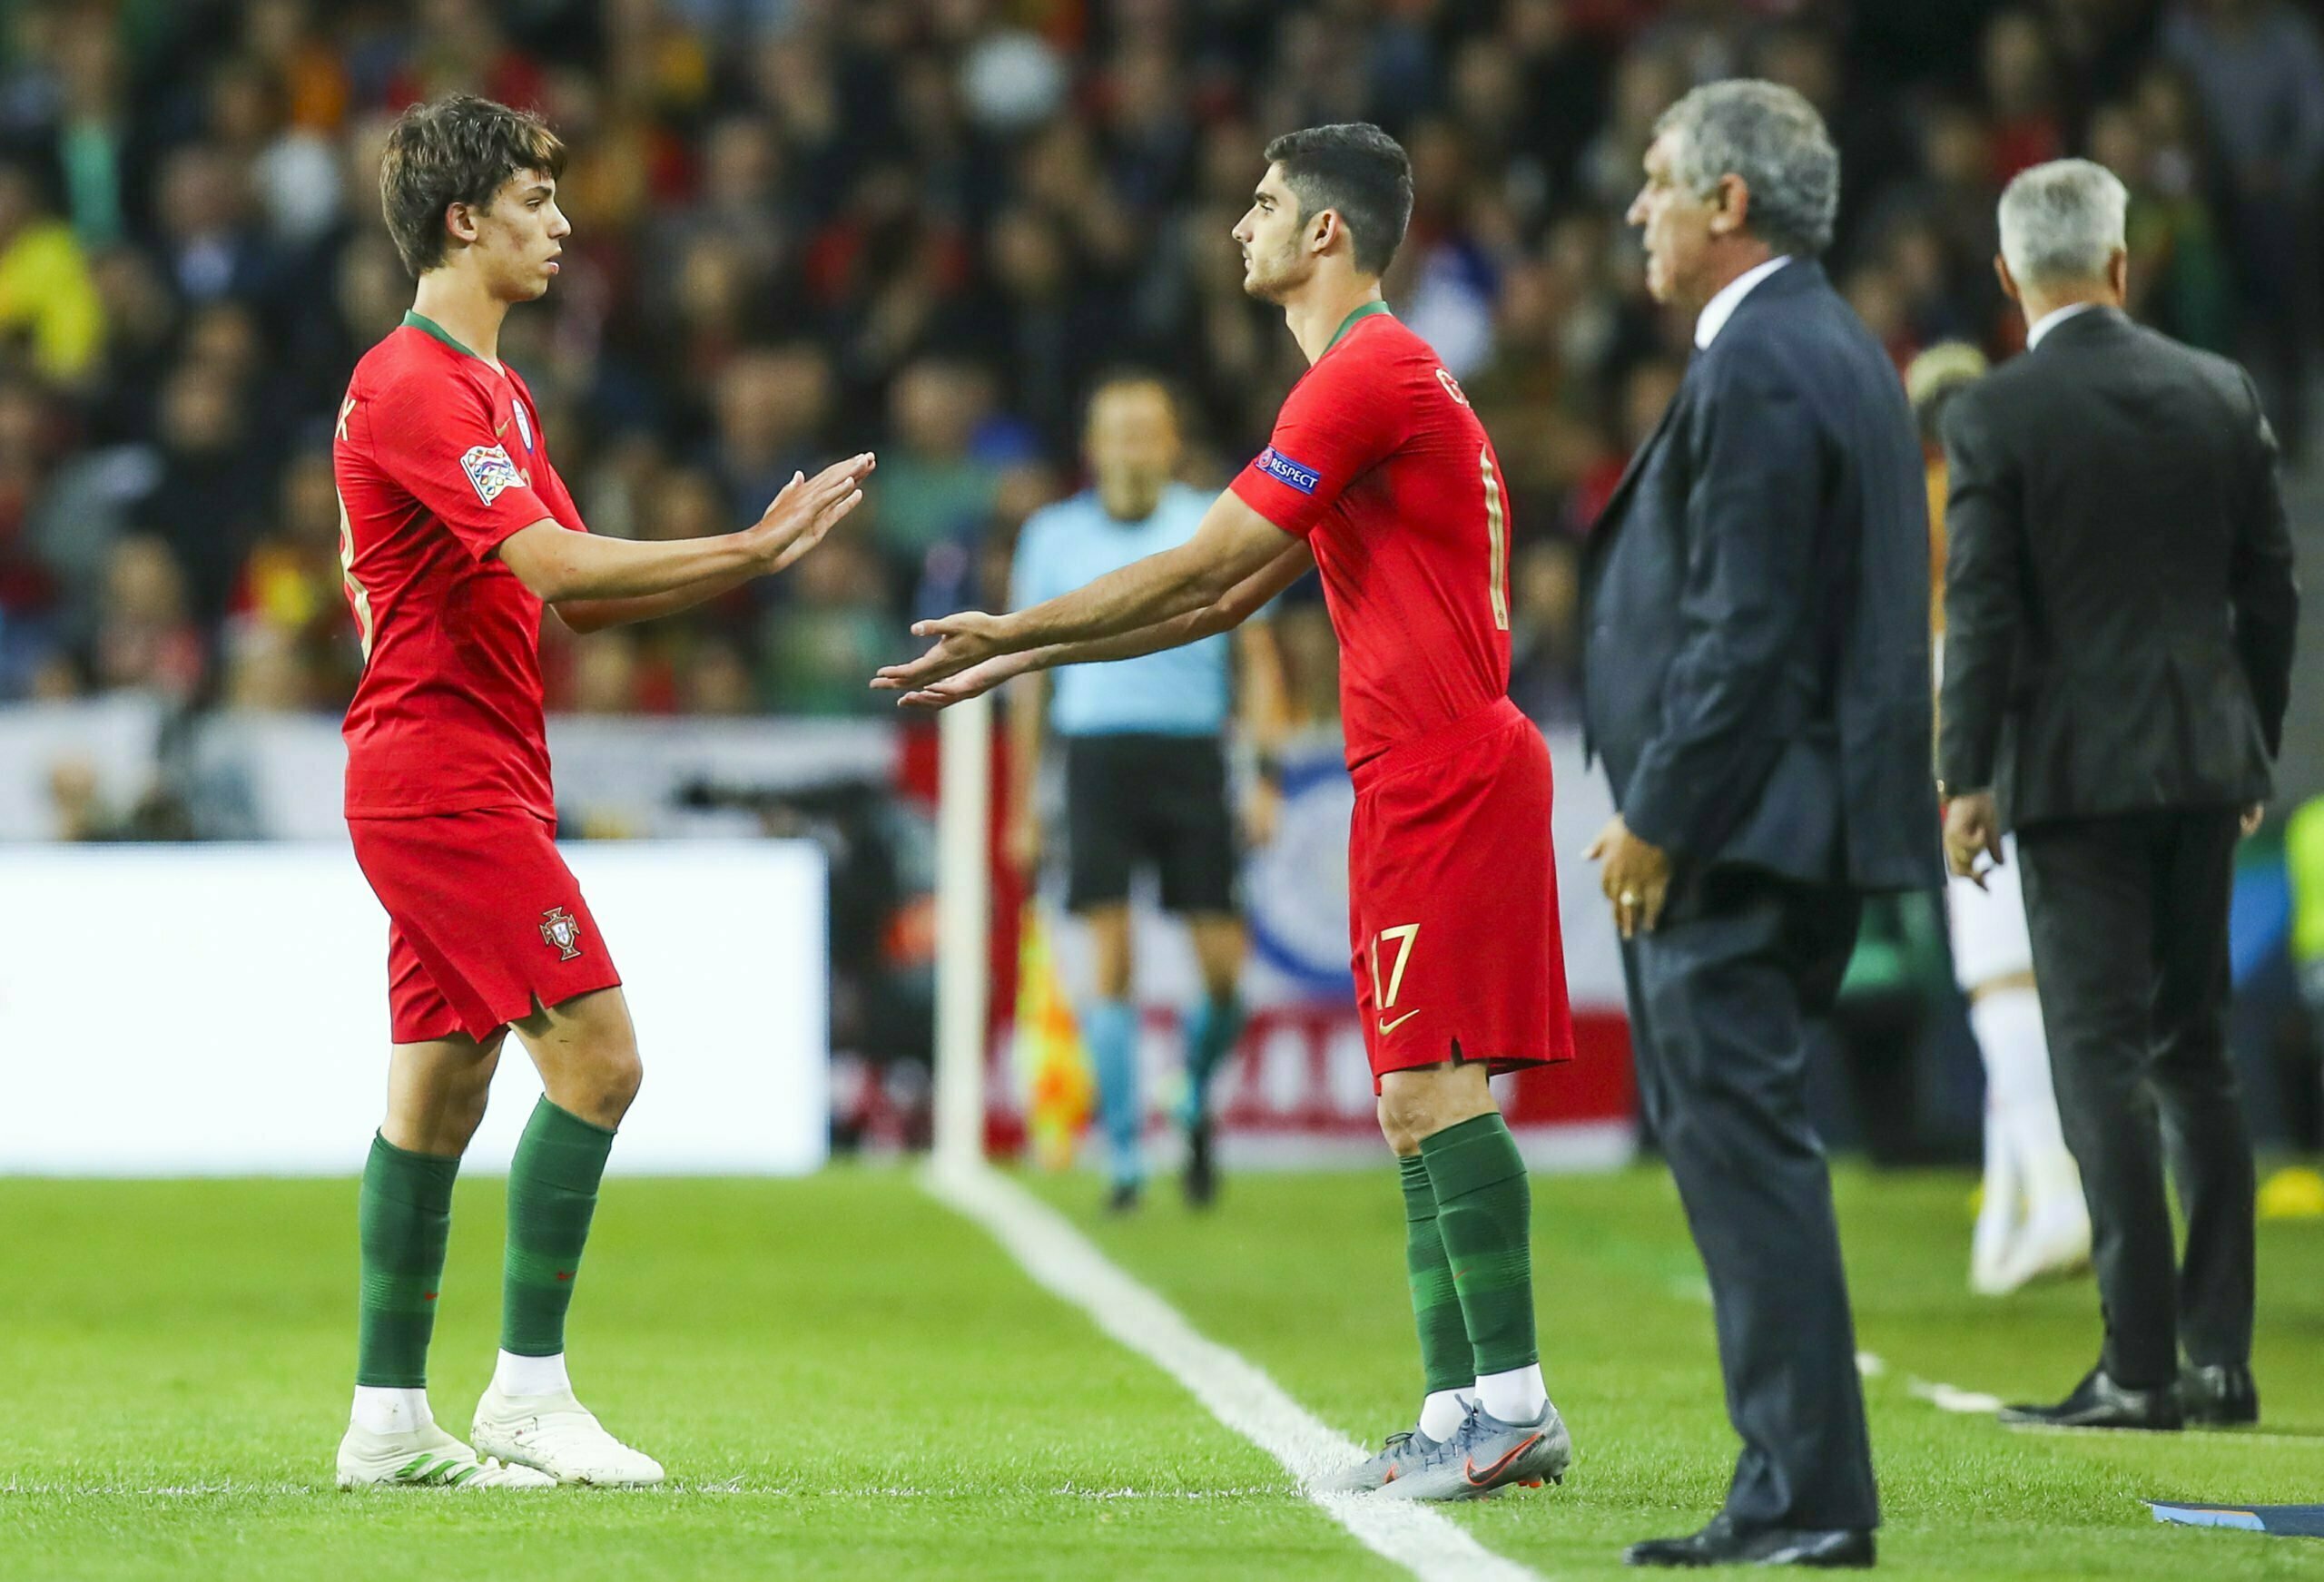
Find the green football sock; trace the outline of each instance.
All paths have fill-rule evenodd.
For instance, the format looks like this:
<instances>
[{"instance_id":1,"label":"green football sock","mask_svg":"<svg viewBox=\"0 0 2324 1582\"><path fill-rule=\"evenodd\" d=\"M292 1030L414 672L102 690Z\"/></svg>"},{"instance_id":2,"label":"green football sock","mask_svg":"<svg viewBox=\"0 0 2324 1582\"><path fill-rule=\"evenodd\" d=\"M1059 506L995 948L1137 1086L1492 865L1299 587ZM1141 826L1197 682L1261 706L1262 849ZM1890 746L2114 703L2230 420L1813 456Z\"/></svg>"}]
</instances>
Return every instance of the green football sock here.
<instances>
[{"instance_id":1,"label":"green football sock","mask_svg":"<svg viewBox=\"0 0 2324 1582\"><path fill-rule=\"evenodd\" d=\"M566 1315L596 1201L597 1191L615 1134L568 1113L544 1097L537 1104L515 1152L508 1182L508 1219L505 1263L502 1350L519 1356L552 1356L563 1352Z\"/></svg>"},{"instance_id":2,"label":"green football sock","mask_svg":"<svg viewBox=\"0 0 2324 1582\"><path fill-rule=\"evenodd\" d=\"M1446 1251L1439 1231L1437 1201L1423 1158L1417 1155L1398 1158L1405 1205L1409 1288L1417 1328L1427 1393L1468 1389L1473 1382L1472 1352Z\"/></svg>"},{"instance_id":3,"label":"green football sock","mask_svg":"<svg viewBox=\"0 0 2324 1582\"><path fill-rule=\"evenodd\" d=\"M1526 1367L1539 1361L1533 1309L1530 1247L1530 1191L1526 1170L1504 1120L1496 1113L1472 1117L1422 1139L1421 1155L1437 1202L1437 1225L1450 1264L1478 1377Z\"/></svg>"},{"instance_id":4,"label":"green football sock","mask_svg":"<svg viewBox=\"0 0 2324 1582\"><path fill-rule=\"evenodd\" d=\"M448 1241L450 1201L460 1158L415 1153L401 1149L375 1135L361 1181L358 1219L361 1274L357 1384L369 1387L418 1389L425 1387L427 1358Z\"/></svg>"}]
</instances>

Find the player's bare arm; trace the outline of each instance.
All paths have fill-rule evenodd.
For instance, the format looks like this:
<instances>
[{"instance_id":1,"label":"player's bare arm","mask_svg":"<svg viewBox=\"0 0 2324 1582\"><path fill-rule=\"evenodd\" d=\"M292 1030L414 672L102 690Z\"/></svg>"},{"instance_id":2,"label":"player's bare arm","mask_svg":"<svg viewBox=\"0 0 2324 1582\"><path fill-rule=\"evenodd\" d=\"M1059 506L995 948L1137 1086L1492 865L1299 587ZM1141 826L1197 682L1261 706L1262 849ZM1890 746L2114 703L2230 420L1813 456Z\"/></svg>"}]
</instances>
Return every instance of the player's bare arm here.
<instances>
[{"instance_id":1,"label":"player's bare arm","mask_svg":"<svg viewBox=\"0 0 2324 1582\"><path fill-rule=\"evenodd\" d=\"M1215 500L1194 536L1180 547L1152 555L1039 604L1007 615L966 612L914 624L913 634L938 639L933 646L914 662L881 671L880 677L891 689L924 687L995 658L1061 644L1102 641L1199 614L1222 601L1236 586L1286 553L1286 535L1229 492ZM1179 642L1206 634L1189 630ZM1144 653L1172 644L1157 641ZM1113 653L1088 657L1128 657Z\"/></svg>"},{"instance_id":2,"label":"player's bare arm","mask_svg":"<svg viewBox=\"0 0 2324 1582\"><path fill-rule=\"evenodd\" d=\"M548 518L525 527L501 544L499 556L536 596L556 607L568 624L584 631L673 614L753 579L780 572L810 550L862 500L861 484L877 463L868 451L842 460L811 479L794 477L752 527L717 537L675 543L633 542L568 531Z\"/></svg>"},{"instance_id":3,"label":"player's bare arm","mask_svg":"<svg viewBox=\"0 0 2324 1582\"><path fill-rule=\"evenodd\" d=\"M1128 659L1197 641L1234 629L1314 566L1313 554L1305 541L1293 541L1207 605L1107 637L1059 643L1001 654L933 682L917 681L912 673L926 659L884 668L872 680L874 689L902 692L900 705L935 710L975 697L1017 676L1065 665ZM1284 535L1268 526L1280 545Z\"/></svg>"}]
</instances>

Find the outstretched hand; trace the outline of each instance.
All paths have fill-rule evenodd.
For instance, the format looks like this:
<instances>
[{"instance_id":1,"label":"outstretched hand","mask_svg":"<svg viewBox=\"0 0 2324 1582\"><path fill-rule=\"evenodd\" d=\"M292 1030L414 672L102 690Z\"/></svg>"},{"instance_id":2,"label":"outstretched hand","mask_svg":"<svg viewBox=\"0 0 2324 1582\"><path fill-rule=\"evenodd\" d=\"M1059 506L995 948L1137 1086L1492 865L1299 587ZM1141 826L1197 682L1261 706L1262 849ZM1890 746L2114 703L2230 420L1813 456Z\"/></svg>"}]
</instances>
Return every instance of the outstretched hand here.
<instances>
[{"instance_id":1,"label":"outstretched hand","mask_svg":"<svg viewBox=\"0 0 2324 1582\"><path fill-rule=\"evenodd\" d=\"M917 693L991 660L1013 654L1001 634L1001 617L972 611L916 623L911 630L915 636L937 638L933 645L914 660L881 668L871 683L875 689ZM961 701L960 697L944 695L942 703Z\"/></svg>"},{"instance_id":2,"label":"outstretched hand","mask_svg":"<svg viewBox=\"0 0 2324 1582\"><path fill-rule=\"evenodd\" d=\"M919 685L901 676L909 665L887 666L871 682L873 689L903 693L897 700L899 706L934 711L979 696L1017 676L1037 668L1031 653L1015 653L996 656L948 677Z\"/></svg>"},{"instance_id":3,"label":"outstretched hand","mask_svg":"<svg viewBox=\"0 0 2324 1582\"><path fill-rule=\"evenodd\" d=\"M757 523L746 531L765 558L764 575L781 572L817 545L833 526L862 502L861 484L877 466L875 454L865 452L841 460L808 480L800 473L772 501Z\"/></svg>"}]
</instances>

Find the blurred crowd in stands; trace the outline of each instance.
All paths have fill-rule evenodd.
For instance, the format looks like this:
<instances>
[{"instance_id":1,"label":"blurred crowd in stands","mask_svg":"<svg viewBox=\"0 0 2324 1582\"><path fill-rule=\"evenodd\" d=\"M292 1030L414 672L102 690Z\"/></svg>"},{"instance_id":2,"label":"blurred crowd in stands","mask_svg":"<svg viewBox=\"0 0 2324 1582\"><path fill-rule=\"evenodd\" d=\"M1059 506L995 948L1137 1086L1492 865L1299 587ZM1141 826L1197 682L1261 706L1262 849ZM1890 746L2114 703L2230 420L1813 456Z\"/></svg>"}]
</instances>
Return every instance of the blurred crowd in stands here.
<instances>
[{"instance_id":1,"label":"blurred crowd in stands","mask_svg":"<svg viewBox=\"0 0 2324 1582\"><path fill-rule=\"evenodd\" d=\"M2250 359L2293 443L2319 292L2316 219L2324 183L2324 48L2309 9L2275 0L10 0L0 19L0 701L146 688L191 704L336 712L358 663L340 586L330 420L353 359L397 324L411 293L379 218L375 172L384 126L404 104L456 88L539 108L573 147L561 198L576 229L551 296L512 315L501 346L544 401L551 452L596 532L673 539L750 522L793 470L869 445L883 457L868 508L791 575L670 624L550 645L551 706L593 712L837 714L884 709L863 678L902 649L911 614L1006 597L996 575L1026 514L1078 486L1078 406L1094 375L1122 363L1157 367L1186 391L1196 481L1215 485L1256 450L1300 359L1273 311L1246 300L1229 238L1272 134L1314 122L1373 118L1403 137L1414 158L1418 206L1388 294L1462 378L1495 437L1514 496L1519 701L1545 720L1571 708L1577 539L1681 376L1689 329L1651 309L1623 215L1655 116L1693 83L1744 73L1787 81L1823 107L1845 161L1835 278L1902 362L1929 341L1961 337L2004 355L2022 333L1992 280L1994 196L2018 168L2073 151L2104 161L2131 186L2135 310L2181 338ZM1285 628L1306 712L1331 715L1330 644L1311 599Z\"/></svg>"}]
</instances>

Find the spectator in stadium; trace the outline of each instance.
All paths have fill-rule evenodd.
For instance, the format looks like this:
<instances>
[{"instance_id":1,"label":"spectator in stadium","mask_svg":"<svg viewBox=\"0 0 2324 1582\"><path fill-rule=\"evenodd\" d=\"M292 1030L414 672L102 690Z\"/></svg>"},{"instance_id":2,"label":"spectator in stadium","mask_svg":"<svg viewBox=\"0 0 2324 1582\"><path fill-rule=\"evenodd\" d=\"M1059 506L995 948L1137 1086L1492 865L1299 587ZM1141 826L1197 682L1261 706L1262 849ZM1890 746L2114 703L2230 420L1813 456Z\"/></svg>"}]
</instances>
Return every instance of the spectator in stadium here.
<instances>
[{"instance_id":1,"label":"spectator in stadium","mask_svg":"<svg viewBox=\"0 0 2324 1582\"><path fill-rule=\"evenodd\" d=\"M1999 276L2028 319L2028 354L1954 397L1945 421L1950 482L1940 773L1948 801L1945 839L1953 872L1975 877L2014 829L2036 974L2064 1135L2079 1165L2093 1226L2105 1336L2098 1363L2062 1402L2006 1409L2004 1421L2092 1428L2157 1429L2256 1420L2260 1406L2250 1367L2253 1293L2253 1159L2226 1046L2230 896L2238 834L2256 828L2280 742L2298 605L2272 433L2251 380L2232 362L2185 348L2125 317L2128 192L2103 166L2070 159L2024 172L2001 197ZM2189 1226L2185 1261L2176 1269L2162 1161L2165 1130Z\"/></svg>"},{"instance_id":2,"label":"spectator in stadium","mask_svg":"<svg viewBox=\"0 0 2324 1582\"><path fill-rule=\"evenodd\" d=\"M283 473L272 523L250 551L232 597L225 642L229 697L241 705L282 709L343 709L360 671L361 653L345 619L339 540L340 509L329 450L319 443L300 449Z\"/></svg>"},{"instance_id":3,"label":"spectator in stadium","mask_svg":"<svg viewBox=\"0 0 2324 1582\"><path fill-rule=\"evenodd\" d=\"M269 478L250 462L247 411L231 371L213 363L188 361L172 372L164 385L160 404L160 432L152 486L131 509L133 525L166 543L185 575L190 614L205 630L213 627L225 614L231 591L265 515Z\"/></svg>"},{"instance_id":4,"label":"spectator in stadium","mask_svg":"<svg viewBox=\"0 0 2324 1582\"><path fill-rule=\"evenodd\" d=\"M2090 156L2122 180L2131 195L2125 237L2130 251L2130 294L2124 308L2135 319L2191 345L2227 356L2234 347L2233 284L2228 259L2204 204L2180 180L2175 183L2153 152L2148 124L2132 104L2118 101L2100 107L2092 117L2089 131Z\"/></svg>"},{"instance_id":5,"label":"spectator in stadium","mask_svg":"<svg viewBox=\"0 0 2324 1582\"><path fill-rule=\"evenodd\" d=\"M157 251L179 295L188 302L200 303L228 296L254 300L273 285L277 260L252 220L246 169L220 146L188 142L164 155L157 180Z\"/></svg>"},{"instance_id":6,"label":"spectator in stadium","mask_svg":"<svg viewBox=\"0 0 2324 1582\"><path fill-rule=\"evenodd\" d=\"M879 561L861 536L841 536L824 546L833 553L808 558L792 585L790 600L763 616L759 693L763 707L773 712L817 716L842 714L869 715L883 712L887 703L864 686L863 676L895 657L899 649Z\"/></svg>"},{"instance_id":7,"label":"spectator in stadium","mask_svg":"<svg viewBox=\"0 0 2324 1582\"><path fill-rule=\"evenodd\" d=\"M81 248L68 225L47 210L36 174L25 162L0 158L0 356L21 345L24 362L45 379L61 386L78 385L96 369L103 332L103 307Z\"/></svg>"},{"instance_id":8,"label":"spectator in stadium","mask_svg":"<svg viewBox=\"0 0 2324 1582\"><path fill-rule=\"evenodd\" d=\"M812 344L741 351L727 361L717 378L714 399L715 438L705 462L725 495L724 516L758 512L814 454L828 416L832 383L828 358Z\"/></svg>"},{"instance_id":9,"label":"spectator in stadium","mask_svg":"<svg viewBox=\"0 0 2324 1582\"><path fill-rule=\"evenodd\" d=\"M1601 516L1589 549L1585 721L1620 811L1591 848L1620 934L1641 1102L1670 1165L1711 1285L1729 1416L1744 1444L1722 1511L1698 1534L1633 1545L1630 1563L1871 1565L1878 1512L1846 1280L1823 1152L1806 1117L1806 1019L1828 1014L1868 893L1935 887L1939 879L1928 763L1927 547L1920 451L1894 368L1828 283L1816 257L1830 241L1839 191L1838 158L1814 108L1789 88L1745 80L1694 90L1657 121L1630 221L1642 227L1652 294L1695 315L1696 354L1679 392Z\"/></svg>"},{"instance_id":10,"label":"spectator in stadium","mask_svg":"<svg viewBox=\"0 0 2324 1582\"><path fill-rule=\"evenodd\" d=\"M2163 26L2162 50L2191 81L2213 142L2226 166L2233 200L2230 221L2249 302L2255 362L2270 383L2266 392L2281 434L2295 452L2304 441L2305 385L2316 321L2313 277L2319 178L2324 178L2324 42L2313 19L2283 0L2181 0Z\"/></svg>"},{"instance_id":11,"label":"spectator in stadium","mask_svg":"<svg viewBox=\"0 0 2324 1582\"><path fill-rule=\"evenodd\" d=\"M148 533L123 538L112 547L90 657L91 678L100 689L144 691L174 702L183 702L200 687L208 665L203 630L191 617L186 575L165 541Z\"/></svg>"},{"instance_id":12,"label":"spectator in stadium","mask_svg":"<svg viewBox=\"0 0 2324 1582\"><path fill-rule=\"evenodd\" d=\"M998 485L998 469L973 453L972 443L990 407L988 381L973 367L930 359L910 365L897 376L890 403L890 435L882 463L882 484L873 538L902 587L916 585L930 550L947 540L962 540L982 526L992 509Z\"/></svg>"}]
</instances>

